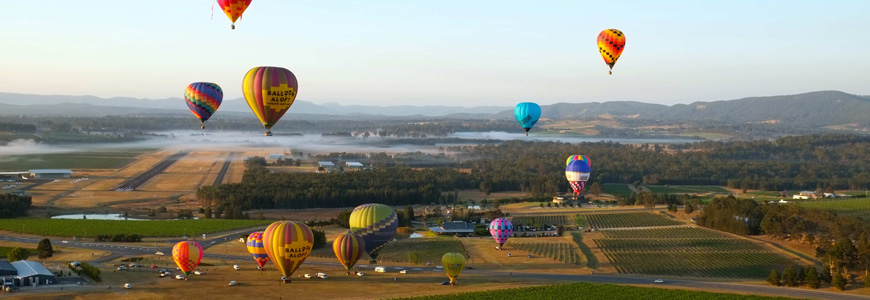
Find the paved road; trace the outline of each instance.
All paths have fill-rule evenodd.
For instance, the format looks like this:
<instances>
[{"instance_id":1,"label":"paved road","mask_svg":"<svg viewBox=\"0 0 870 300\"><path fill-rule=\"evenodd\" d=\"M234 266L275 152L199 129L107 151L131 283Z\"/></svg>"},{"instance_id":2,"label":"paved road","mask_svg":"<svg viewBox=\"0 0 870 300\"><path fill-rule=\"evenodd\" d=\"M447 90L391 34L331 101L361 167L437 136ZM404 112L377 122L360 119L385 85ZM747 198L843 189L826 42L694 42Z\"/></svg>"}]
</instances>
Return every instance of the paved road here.
<instances>
[{"instance_id":1,"label":"paved road","mask_svg":"<svg viewBox=\"0 0 870 300\"><path fill-rule=\"evenodd\" d=\"M704 290L732 291L745 293L815 299L870 300L870 296L854 295L813 290L793 288L776 287L764 285L754 285L712 281L689 280L683 279L666 279L663 286L691 289ZM508 276L546 280L580 281L597 283L643 285L652 285L653 276L591 274L587 275L570 275L484 270L464 270L465 274L478 274L484 276ZM157 251L162 251L168 255L172 250L167 247L125 246L113 245L109 243L98 243L75 241L69 241L65 243L61 240L52 240L53 244L86 249L93 249L112 252L109 257L104 257L94 261L99 262L110 261L121 257L153 254ZM237 235L257 230L265 227L230 231L204 241L204 247L211 246L211 241L222 242L236 239ZM401 269L406 269L412 272L426 272L441 273L443 270L415 265L409 266L387 266L388 271L396 272ZM231 255L211 253L205 253L204 257L219 259L236 260L248 260L248 256ZM12 241L37 244L41 239L0 236L0 240ZM330 266L341 266L336 262L308 261L304 264ZM377 265L360 264L359 267L371 269Z\"/></svg>"}]
</instances>

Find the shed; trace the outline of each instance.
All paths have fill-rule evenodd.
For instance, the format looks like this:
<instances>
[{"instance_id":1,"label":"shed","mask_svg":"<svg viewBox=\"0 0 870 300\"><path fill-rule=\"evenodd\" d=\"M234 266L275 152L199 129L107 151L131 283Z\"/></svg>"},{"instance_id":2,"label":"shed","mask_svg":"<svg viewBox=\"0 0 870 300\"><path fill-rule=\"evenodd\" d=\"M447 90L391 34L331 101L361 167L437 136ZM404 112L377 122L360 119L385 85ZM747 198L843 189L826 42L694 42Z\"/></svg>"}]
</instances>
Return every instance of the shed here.
<instances>
[{"instance_id":1,"label":"shed","mask_svg":"<svg viewBox=\"0 0 870 300\"><path fill-rule=\"evenodd\" d=\"M32 169L34 170L29 170L30 176L33 178L69 178L74 172L68 169Z\"/></svg>"},{"instance_id":2,"label":"shed","mask_svg":"<svg viewBox=\"0 0 870 300\"><path fill-rule=\"evenodd\" d=\"M364 168L364 165L362 163L358 162L346 162L346 166L349 168L354 169L360 169Z\"/></svg>"},{"instance_id":3,"label":"shed","mask_svg":"<svg viewBox=\"0 0 870 300\"><path fill-rule=\"evenodd\" d=\"M13 262L11 264L18 272L16 280L19 286L36 285L45 285L57 283L55 275L46 268L40 262L25 260Z\"/></svg>"},{"instance_id":4,"label":"shed","mask_svg":"<svg viewBox=\"0 0 870 300\"><path fill-rule=\"evenodd\" d=\"M0 276L13 276L17 275L17 271L8 261L4 260L0 260Z\"/></svg>"}]
</instances>

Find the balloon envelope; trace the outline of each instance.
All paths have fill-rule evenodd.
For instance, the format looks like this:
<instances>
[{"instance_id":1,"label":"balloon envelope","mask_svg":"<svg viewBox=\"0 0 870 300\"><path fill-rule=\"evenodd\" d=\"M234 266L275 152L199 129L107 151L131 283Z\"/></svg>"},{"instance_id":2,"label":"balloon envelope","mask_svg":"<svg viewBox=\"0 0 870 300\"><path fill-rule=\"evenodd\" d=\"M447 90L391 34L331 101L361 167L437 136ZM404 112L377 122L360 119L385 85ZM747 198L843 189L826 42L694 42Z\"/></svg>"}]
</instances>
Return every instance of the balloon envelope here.
<instances>
[{"instance_id":1,"label":"balloon envelope","mask_svg":"<svg viewBox=\"0 0 870 300\"><path fill-rule=\"evenodd\" d=\"M591 168L591 161L587 156L583 155L570 155L566 161L566 167L572 161L576 160L580 160L585 161L590 168Z\"/></svg>"},{"instance_id":2,"label":"balloon envelope","mask_svg":"<svg viewBox=\"0 0 870 300\"><path fill-rule=\"evenodd\" d=\"M364 240L366 251L372 259L376 259L379 252L388 242L392 240L398 227L398 222L397 215L391 207L381 204L370 203L358 206L352 212L349 220L351 233L358 235Z\"/></svg>"},{"instance_id":3,"label":"balloon envelope","mask_svg":"<svg viewBox=\"0 0 870 300\"><path fill-rule=\"evenodd\" d=\"M189 275L198 265L202 259L203 251L201 245L196 242L190 241L182 241L175 244L172 250L172 256L179 269L186 275Z\"/></svg>"},{"instance_id":4,"label":"balloon envelope","mask_svg":"<svg viewBox=\"0 0 870 300\"><path fill-rule=\"evenodd\" d=\"M213 115L219 107L222 102L223 94L221 87L215 83L203 82L194 82L187 86L184 95L185 102L193 114L203 123Z\"/></svg>"},{"instance_id":5,"label":"balloon envelope","mask_svg":"<svg viewBox=\"0 0 870 300\"><path fill-rule=\"evenodd\" d=\"M235 29L235 22L239 19L250 4L251 4L252 0L217 0L219 5L227 16L233 23L230 28Z\"/></svg>"},{"instance_id":6,"label":"balloon envelope","mask_svg":"<svg viewBox=\"0 0 870 300\"><path fill-rule=\"evenodd\" d=\"M333 250L340 263L349 271L359 259L365 251L365 241L360 237L348 232L337 237L333 243Z\"/></svg>"},{"instance_id":7,"label":"balloon envelope","mask_svg":"<svg viewBox=\"0 0 870 300\"><path fill-rule=\"evenodd\" d=\"M495 240L499 245L499 247L503 246L506 241L512 234L513 228L512 224L509 219L503 218L497 218L492 221L489 226L489 231Z\"/></svg>"},{"instance_id":8,"label":"balloon envelope","mask_svg":"<svg viewBox=\"0 0 870 300\"><path fill-rule=\"evenodd\" d=\"M309 227L302 223L291 221L281 221L273 223L267 227L263 234L263 242L267 255L282 275L288 278L298 269L310 253L313 247L313 234Z\"/></svg>"},{"instance_id":9,"label":"balloon envelope","mask_svg":"<svg viewBox=\"0 0 870 300\"><path fill-rule=\"evenodd\" d=\"M454 284L456 279L464 268L466 259L462 254L454 252L450 252L452 253L447 253L442 256L442 265L446 273L450 279L450 283Z\"/></svg>"},{"instance_id":10,"label":"balloon envelope","mask_svg":"<svg viewBox=\"0 0 870 300\"><path fill-rule=\"evenodd\" d=\"M626 41L625 35L620 30L614 29L607 29L600 32L597 39L598 48L605 62L610 67L611 71L624 49Z\"/></svg>"},{"instance_id":11,"label":"balloon envelope","mask_svg":"<svg viewBox=\"0 0 870 300\"><path fill-rule=\"evenodd\" d=\"M574 160L569 163L566 167L566 172L565 170L566 177L575 193L575 195L579 195L582 190L585 186L585 182L589 180L591 170L588 164L584 161L578 160Z\"/></svg>"},{"instance_id":12,"label":"balloon envelope","mask_svg":"<svg viewBox=\"0 0 870 300\"><path fill-rule=\"evenodd\" d=\"M243 80L243 94L249 106L261 122L266 130L266 135L271 135L271 128L287 111L294 102L298 89L298 83L294 74L285 68L277 67L255 67L248 71Z\"/></svg>"},{"instance_id":13,"label":"balloon envelope","mask_svg":"<svg viewBox=\"0 0 870 300\"><path fill-rule=\"evenodd\" d=\"M255 232L248 235L246 242L247 250L251 254L253 258L262 269L269 260L269 257L264 247L263 240L263 232Z\"/></svg>"},{"instance_id":14,"label":"balloon envelope","mask_svg":"<svg viewBox=\"0 0 870 300\"><path fill-rule=\"evenodd\" d=\"M535 103L527 102L523 102L518 104L515 108L515 116L518 121L528 135L529 130L536 124L541 115L541 109L539 105Z\"/></svg>"}]
</instances>

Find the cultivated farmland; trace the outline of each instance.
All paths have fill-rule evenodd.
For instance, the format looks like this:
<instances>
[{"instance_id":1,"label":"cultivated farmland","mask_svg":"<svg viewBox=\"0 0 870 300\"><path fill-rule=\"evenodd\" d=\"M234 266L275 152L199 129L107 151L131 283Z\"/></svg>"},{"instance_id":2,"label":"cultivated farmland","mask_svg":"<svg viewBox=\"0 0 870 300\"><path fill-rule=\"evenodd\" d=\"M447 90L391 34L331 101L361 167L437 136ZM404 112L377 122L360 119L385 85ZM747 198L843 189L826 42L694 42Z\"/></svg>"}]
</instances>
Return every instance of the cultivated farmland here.
<instances>
[{"instance_id":1,"label":"cultivated farmland","mask_svg":"<svg viewBox=\"0 0 870 300\"><path fill-rule=\"evenodd\" d=\"M583 217L590 228L614 228L637 227L662 226L677 225L683 224L680 222L668 219L660 215L649 213L642 212L638 213L606 213L586 214Z\"/></svg>"},{"instance_id":2,"label":"cultivated farmland","mask_svg":"<svg viewBox=\"0 0 870 300\"><path fill-rule=\"evenodd\" d=\"M603 238L593 240L619 273L710 278L763 278L768 275L771 269L781 270L794 262L787 258L746 240L709 230L689 227L603 231Z\"/></svg>"},{"instance_id":3,"label":"cultivated farmland","mask_svg":"<svg viewBox=\"0 0 870 300\"><path fill-rule=\"evenodd\" d=\"M577 253L577 247L565 241L561 241L559 242L523 242L511 243L510 246L536 254L540 256L547 257L557 261L572 264L582 264L586 261L583 256Z\"/></svg>"},{"instance_id":4,"label":"cultivated farmland","mask_svg":"<svg viewBox=\"0 0 870 300\"><path fill-rule=\"evenodd\" d=\"M700 194L709 193L719 193L728 194L729 192L723 188L719 186L691 186L693 185L680 186L672 185L664 186L658 185L660 186L646 186L649 190L655 193L687 193L692 194L696 193Z\"/></svg>"},{"instance_id":5,"label":"cultivated farmland","mask_svg":"<svg viewBox=\"0 0 870 300\"><path fill-rule=\"evenodd\" d=\"M576 221L573 215L544 215L540 216L527 216L513 217L511 221L514 226L533 224L540 225L544 224L551 225L575 225Z\"/></svg>"},{"instance_id":6,"label":"cultivated farmland","mask_svg":"<svg viewBox=\"0 0 870 300\"><path fill-rule=\"evenodd\" d=\"M627 184L610 184L606 183L602 185L603 187L603 193L612 195L617 196L628 196L634 193L631 189Z\"/></svg>"}]
</instances>

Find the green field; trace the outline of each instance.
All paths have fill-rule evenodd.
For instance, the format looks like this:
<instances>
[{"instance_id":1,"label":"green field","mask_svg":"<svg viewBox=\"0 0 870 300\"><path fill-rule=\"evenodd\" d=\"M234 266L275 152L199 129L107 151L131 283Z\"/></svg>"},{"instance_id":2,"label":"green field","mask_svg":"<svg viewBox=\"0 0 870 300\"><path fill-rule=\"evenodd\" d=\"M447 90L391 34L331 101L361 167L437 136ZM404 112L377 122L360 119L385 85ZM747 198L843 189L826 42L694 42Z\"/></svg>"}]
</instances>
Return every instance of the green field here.
<instances>
[{"instance_id":1,"label":"green field","mask_svg":"<svg viewBox=\"0 0 870 300\"><path fill-rule=\"evenodd\" d=\"M730 236L710 230L687 227L677 228L604 231L604 238L593 240L619 273L628 274L662 275L671 276L711 278L764 278L769 274L771 269L777 269L781 271L795 262L787 258L746 240Z\"/></svg>"},{"instance_id":2,"label":"green field","mask_svg":"<svg viewBox=\"0 0 870 300\"><path fill-rule=\"evenodd\" d=\"M539 226L544 224L551 225L561 225L566 226L575 225L576 221L573 215L544 215L540 216L529 216L513 217L510 222L515 226L526 225L534 223Z\"/></svg>"},{"instance_id":3,"label":"green field","mask_svg":"<svg viewBox=\"0 0 870 300\"><path fill-rule=\"evenodd\" d=\"M78 152L55 154L43 154L21 155L4 157L0 157L0 170L11 171L33 169L54 169L58 168L67 169L118 169L134 161L136 157L147 152L146 150L132 151L104 151Z\"/></svg>"},{"instance_id":4,"label":"green field","mask_svg":"<svg viewBox=\"0 0 870 300\"><path fill-rule=\"evenodd\" d=\"M851 216L860 217L865 219L870 217L870 199L866 198L854 198L856 199L834 200L806 200L797 202L800 206L811 209L816 209L836 211L838 213Z\"/></svg>"},{"instance_id":5,"label":"green field","mask_svg":"<svg viewBox=\"0 0 870 300\"><path fill-rule=\"evenodd\" d=\"M574 242L579 248L584 255L586 259L586 267L594 269L598 269L599 261L595 256L593 251L583 242L583 236L581 232L575 232L571 232L572 238Z\"/></svg>"},{"instance_id":6,"label":"green field","mask_svg":"<svg viewBox=\"0 0 870 300\"><path fill-rule=\"evenodd\" d=\"M660 215L643 212L637 213L602 213L586 214L583 217L590 228L613 228L636 227L661 226L678 225L683 223L668 219Z\"/></svg>"},{"instance_id":7,"label":"green field","mask_svg":"<svg viewBox=\"0 0 870 300\"><path fill-rule=\"evenodd\" d=\"M483 300L522 299L537 300L576 299L599 299L620 300L624 299L665 300L785 300L792 300L796 298L769 297L763 296L717 293L671 289L665 289L604 284L584 283L584 282L555 285L518 288L466 293L425 296L402 299L415 300L450 300L454 299Z\"/></svg>"},{"instance_id":8,"label":"green field","mask_svg":"<svg viewBox=\"0 0 870 300\"><path fill-rule=\"evenodd\" d=\"M48 219L0 219L0 230L45 236L80 237L94 237L95 235L136 234L147 237L196 236L218 232L270 224L274 221L262 220L234 220L212 219L190 220L157 220L153 221L111 220Z\"/></svg>"},{"instance_id":9,"label":"green field","mask_svg":"<svg viewBox=\"0 0 870 300\"><path fill-rule=\"evenodd\" d=\"M459 240L454 237L437 237L433 238L401 239L388 243L380 252L378 260L407 263L411 263L408 258L408 253L416 251L420 263L432 262L434 264L440 264L442 256L446 253L451 252L458 252L470 259Z\"/></svg>"},{"instance_id":10,"label":"green field","mask_svg":"<svg viewBox=\"0 0 870 300\"><path fill-rule=\"evenodd\" d=\"M617 196L630 196L633 192L628 186L627 184L616 184L606 183L602 185L603 187L603 193L612 195Z\"/></svg>"},{"instance_id":11,"label":"green field","mask_svg":"<svg viewBox=\"0 0 870 300\"><path fill-rule=\"evenodd\" d=\"M584 257L576 252L579 250L576 246L564 241L558 242L523 242L511 243L510 246L522 250L533 253L540 256L550 258L557 261L570 264L583 265L585 261Z\"/></svg>"},{"instance_id":12,"label":"green field","mask_svg":"<svg viewBox=\"0 0 870 300\"><path fill-rule=\"evenodd\" d=\"M687 193L693 194L696 193L700 194L709 193L719 193L728 194L729 192L723 188L719 186L700 186L684 185L686 186L670 185L666 186L660 185L648 185L647 188L651 191L655 193L680 193L678 194Z\"/></svg>"}]
</instances>

